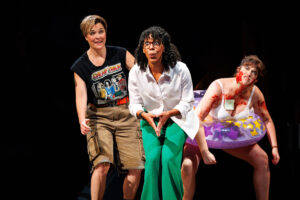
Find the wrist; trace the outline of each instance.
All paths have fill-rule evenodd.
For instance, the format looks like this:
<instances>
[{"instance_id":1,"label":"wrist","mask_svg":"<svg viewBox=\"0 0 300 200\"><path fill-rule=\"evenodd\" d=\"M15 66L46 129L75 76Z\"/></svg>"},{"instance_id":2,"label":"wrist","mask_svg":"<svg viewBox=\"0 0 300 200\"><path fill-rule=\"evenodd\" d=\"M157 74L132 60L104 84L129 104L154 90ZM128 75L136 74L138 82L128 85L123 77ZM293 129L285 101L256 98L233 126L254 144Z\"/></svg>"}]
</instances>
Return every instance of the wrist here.
<instances>
[{"instance_id":1,"label":"wrist","mask_svg":"<svg viewBox=\"0 0 300 200\"><path fill-rule=\"evenodd\" d=\"M142 114L146 112L144 111L142 111L138 113L138 119L144 119L142 115Z\"/></svg>"},{"instance_id":2,"label":"wrist","mask_svg":"<svg viewBox=\"0 0 300 200\"><path fill-rule=\"evenodd\" d=\"M171 111L166 111L167 116L169 119L172 115Z\"/></svg>"},{"instance_id":3,"label":"wrist","mask_svg":"<svg viewBox=\"0 0 300 200\"><path fill-rule=\"evenodd\" d=\"M180 111L176 109L171 109L173 110L166 111L167 115L169 118L173 116L180 115Z\"/></svg>"},{"instance_id":4,"label":"wrist","mask_svg":"<svg viewBox=\"0 0 300 200\"><path fill-rule=\"evenodd\" d=\"M203 154L209 151L208 148L198 148L200 149L200 153Z\"/></svg>"},{"instance_id":5,"label":"wrist","mask_svg":"<svg viewBox=\"0 0 300 200\"><path fill-rule=\"evenodd\" d=\"M272 149L274 148L278 148L278 145L274 145L273 144Z\"/></svg>"}]
</instances>

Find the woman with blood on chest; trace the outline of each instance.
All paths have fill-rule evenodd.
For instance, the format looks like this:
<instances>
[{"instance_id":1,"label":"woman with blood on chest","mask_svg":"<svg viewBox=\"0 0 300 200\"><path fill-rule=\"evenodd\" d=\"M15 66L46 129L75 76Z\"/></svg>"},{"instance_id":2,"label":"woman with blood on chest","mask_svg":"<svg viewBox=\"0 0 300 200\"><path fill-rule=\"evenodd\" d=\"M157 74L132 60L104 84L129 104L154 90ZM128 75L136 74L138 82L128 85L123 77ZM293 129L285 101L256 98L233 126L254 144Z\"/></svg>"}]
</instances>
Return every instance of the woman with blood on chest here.
<instances>
[{"instance_id":1,"label":"woman with blood on chest","mask_svg":"<svg viewBox=\"0 0 300 200\"><path fill-rule=\"evenodd\" d=\"M247 119L253 112L261 118L265 127L269 142L272 148L272 164L277 165L280 159L276 135L275 127L271 117L267 109L263 93L255 84L262 75L265 67L262 61L255 55L250 55L244 57L236 70L234 77L228 78L221 78L216 80L211 83L197 107L196 112L200 121L200 127L199 134L196 135L200 150L209 148L206 139L206 135L205 122L211 120L217 121ZM253 167L253 182L257 200L269 200L270 173L267 153L256 143L245 146L234 148L219 148L231 155L247 162ZM192 151L192 145L186 144L183 155L182 171L182 175L184 190L184 199L189 199L193 197L195 189L195 180L193 176L196 172L201 158L201 154L195 152L192 157L187 154ZM196 156L196 159L191 159Z\"/></svg>"}]
</instances>

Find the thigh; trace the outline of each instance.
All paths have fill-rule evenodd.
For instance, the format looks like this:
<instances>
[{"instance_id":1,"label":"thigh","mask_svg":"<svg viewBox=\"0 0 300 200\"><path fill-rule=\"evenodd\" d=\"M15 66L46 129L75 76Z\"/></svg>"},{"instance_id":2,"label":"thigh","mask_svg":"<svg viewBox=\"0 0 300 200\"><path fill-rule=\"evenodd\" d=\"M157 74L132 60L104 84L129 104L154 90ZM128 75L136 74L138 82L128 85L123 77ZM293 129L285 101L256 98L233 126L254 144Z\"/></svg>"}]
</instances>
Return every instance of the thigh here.
<instances>
[{"instance_id":1,"label":"thigh","mask_svg":"<svg viewBox=\"0 0 300 200\"><path fill-rule=\"evenodd\" d=\"M187 143L184 144L183 153L183 160L186 159L186 158L191 160L193 164L194 169L195 168L198 168L201 158L201 156L199 148L200 147Z\"/></svg>"},{"instance_id":2,"label":"thigh","mask_svg":"<svg viewBox=\"0 0 300 200\"><path fill-rule=\"evenodd\" d=\"M175 149L179 149L182 151L184 143L185 143L187 136L185 132L174 122L171 122L170 124L166 126L165 133L165 144L167 144L171 146Z\"/></svg>"},{"instance_id":3,"label":"thigh","mask_svg":"<svg viewBox=\"0 0 300 200\"><path fill-rule=\"evenodd\" d=\"M180 166L181 164L183 148L184 143L187 137L187 136L183 130L175 123L172 123L166 127L165 132L165 138L164 143L162 149L162 160L166 160L174 162Z\"/></svg>"},{"instance_id":4,"label":"thigh","mask_svg":"<svg viewBox=\"0 0 300 200\"><path fill-rule=\"evenodd\" d=\"M105 128L104 128L100 126L96 123L95 125L91 125L92 130L87 136L87 140L89 157L94 169L98 164L107 162L110 163L114 163L113 148L113 138L111 132Z\"/></svg>"},{"instance_id":5,"label":"thigh","mask_svg":"<svg viewBox=\"0 0 300 200\"><path fill-rule=\"evenodd\" d=\"M90 128L91 126L91 131L87 136L88 147L88 151L90 156L90 160L94 166L98 165L100 163L107 162L112 163L114 162L113 155L113 140L112 133L113 131L110 126L110 120L106 118L101 114L102 110L97 108L97 109L94 108L89 106L87 110L87 117L90 119L89 124Z\"/></svg>"},{"instance_id":6,"label":"thigh","mask_svg":"<svg viewBox=\"0 0 300 200\"><path fill-rule=\"evenodd\" d=\"M222 150L229 154L233 156L243 160L247 162L252 165L256 165L255 164L259 155L261 154L265 154L264 150L257 144L255 144L248 146L239 148L231 149L226 149Z\"/></svg>"},{"instance_id":7,"label":"thigh","mask_svg":"<svg viewBox=\"0 0 300 200\"><path fill-rule=\"evenodd\" d=\"M151 148L155 146L161 146L161 142L164 136L164 135L157 137L157 136L154 130L149 124L146 120L141 120L140 125L141 123L141 128L142 134L143 144L145 152L146 154L149 151L151 151Z\"/></svg>"},{"instance_id":8,"label":"thigh","mask_svg":"<svg viewBox=\"0 0 300 200\"><path fill-rule=\"evenodd\" d=\"M123 118L121 118L115 123L118 124L118 125L114 134L117 149L122 166L123 169L143 169L144 167L144 150L143 148L141 132L140 128L139 121L137 120L128 112L129 116L125 117L129 120L123 120Z\"/></svg>"},{"instance_id":9,"label":"thigh","mask_svg":"<svg viewBox=\"0 0 300 200\"><path fill-rule=\"evenodd\" d=\"M145 153L146 160L154 159L161 156L160 155L162 146L162 142L164 141L164 134L163 134L159 137L158 137L153 129L149 124L147 121L143 120L140 121L142 134L143 141L143 145Z\"/></svg>"}]
</instances>

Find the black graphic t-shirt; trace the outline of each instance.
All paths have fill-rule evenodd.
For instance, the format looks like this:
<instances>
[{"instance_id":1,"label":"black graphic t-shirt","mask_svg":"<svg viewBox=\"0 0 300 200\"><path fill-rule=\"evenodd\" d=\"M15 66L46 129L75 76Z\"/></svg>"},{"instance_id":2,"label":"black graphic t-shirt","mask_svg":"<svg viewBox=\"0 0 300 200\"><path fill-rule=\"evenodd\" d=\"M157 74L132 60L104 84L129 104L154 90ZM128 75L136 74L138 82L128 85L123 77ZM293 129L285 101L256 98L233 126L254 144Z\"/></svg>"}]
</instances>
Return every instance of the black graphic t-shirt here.
<instances>
[{"instance_id":1,"label":"black graphic t-shirt","mask_svg":"<svg viewBox=\"0 0 300 200\"><path fill-rule=\"evenodd\" d=\"M107 50L105 62L102 66L96 66L90 61L86 52L81 56L77 59L71 67L71 70L80 76L85 82L87 87L88 97L88 103L92 103L95 105L99 105L103 104L123 98L128 96L127 80L128 74L128 70L125 65L126 65L126 49L121 47L111 46L106 46L106 50Z\"/></svg>"}]
</instances>

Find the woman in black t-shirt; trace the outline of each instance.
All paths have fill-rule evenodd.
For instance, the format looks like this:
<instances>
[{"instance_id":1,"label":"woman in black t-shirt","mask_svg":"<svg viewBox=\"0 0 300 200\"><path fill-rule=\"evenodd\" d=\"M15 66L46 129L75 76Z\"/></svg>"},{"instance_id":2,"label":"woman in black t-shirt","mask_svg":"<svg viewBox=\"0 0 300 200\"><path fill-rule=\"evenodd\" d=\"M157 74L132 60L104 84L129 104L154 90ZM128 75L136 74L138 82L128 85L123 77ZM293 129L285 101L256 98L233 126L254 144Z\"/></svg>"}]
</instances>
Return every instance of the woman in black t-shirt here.
<instances>
[{"instance_id":1,"label":"woman in black t-shirt","mask_svg":"<svg viewBox=\"0 0 300 200\"><path fill-rule=\"evenodd\" d=\"M104 18L96 15L90 15L83 19L80 26L82 32L89 45L89 49L75 61L71 68L74 73L76 97L76 107L80 125L81 133L87 136L88 150L90 160L93 165L91 183L91 195L92 199L102 199L105 190L106 178L108 172L111 164L115 162L114 148L118 148L117 150L120 162L121 169L127 169L128 173L124 180L123 191L124 199L134 199L140 180L141 170L144 169L143 151L139 121L129 113L128 106L128 91L127 82L128 72L134 63L134 57L124 48L112 46L106 46L106 40L107 24ZM115 146L114 141L117 143Z\"/></svg>"}]
</instances>

